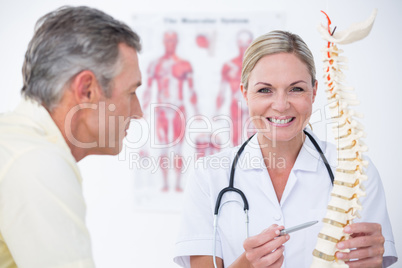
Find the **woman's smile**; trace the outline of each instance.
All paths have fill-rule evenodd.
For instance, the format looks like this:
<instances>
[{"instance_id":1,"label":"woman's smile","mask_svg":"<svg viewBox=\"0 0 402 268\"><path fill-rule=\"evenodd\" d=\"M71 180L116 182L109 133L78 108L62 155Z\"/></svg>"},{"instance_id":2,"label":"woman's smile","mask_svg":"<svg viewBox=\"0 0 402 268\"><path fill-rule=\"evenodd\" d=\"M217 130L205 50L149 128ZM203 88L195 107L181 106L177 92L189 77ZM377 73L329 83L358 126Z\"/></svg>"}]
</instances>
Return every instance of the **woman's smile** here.
<instances>
[{"instance_id":1,"label":"woman's smile","mask_svg":"<svg viewBox=\"0 0 402 268\"><path fill-rule=\"evenodd\" d=\"M295 118L296 117L289 117L281 118L269 117L267 118L269 122L269 123L275 126L282 127L288 126L292 123Z\"/></svg>"}]
</instances>

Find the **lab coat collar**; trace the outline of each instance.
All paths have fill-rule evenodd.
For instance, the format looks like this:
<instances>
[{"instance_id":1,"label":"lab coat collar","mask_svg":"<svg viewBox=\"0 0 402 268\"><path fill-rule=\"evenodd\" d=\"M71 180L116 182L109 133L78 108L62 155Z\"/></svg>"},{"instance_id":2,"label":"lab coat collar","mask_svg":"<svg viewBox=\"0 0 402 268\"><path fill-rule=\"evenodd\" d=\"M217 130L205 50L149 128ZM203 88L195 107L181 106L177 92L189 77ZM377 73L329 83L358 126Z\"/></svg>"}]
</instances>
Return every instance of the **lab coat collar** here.
<instances>
[{"instance_id":1,"label":"lab coat collar","mask_svg":"<svg viewBox=\"0 0 402 268\"><path fill-rule=\"evenodd\" d=\"M241 154L239 159L238 164L244 170L261 170L266 169L259 143L258 141L257 134L255 134L251 139L244 149L243 153ZM235 148L235 153L237 153L241 146L241 145Z\"/></svg>"},{"instance_id":2,"label":"lab coat collar","mask_svg":"<svg viewBox=\"0 0 402 268\"><path fill-rule=\"evenodd\" d=\"M294 165L293 170L294 171L298 170L303 171L310 171L312 172L317 171L319 161L322 161L321 157L319 153L314 146L310 139L306 136L305 140ZM242 164L242 169L248 170L252 169L257 170L262 169L266 169L261 150L258 142L257 135L254 135L251 139L249 143L245 148L239 160L238 165ZM311 130L307 129L305 130L312 135L317 142L321 149L325 155L326 149L326 143L321 141L317 137ZM238 151L239 147L237 147L236 152Z\"/></svg>"},{"instance_id":3,"label":"lab coat collar","mask_svg":"<svg viewBox=\"0 0 402 268\"><path fill-rule=\"evenodd\" d=\"M317 171L318 164L321 159L321 157L319 153L310 139L306 134L305 139L303 145L300 151L293 168L293 171L299 170L304 171L313 171L311 172ZM311 134L318 144L323 152L325 153L325 150L324 145L311 130L305 129L309 134Z\"/></svg>"}]
</instances>

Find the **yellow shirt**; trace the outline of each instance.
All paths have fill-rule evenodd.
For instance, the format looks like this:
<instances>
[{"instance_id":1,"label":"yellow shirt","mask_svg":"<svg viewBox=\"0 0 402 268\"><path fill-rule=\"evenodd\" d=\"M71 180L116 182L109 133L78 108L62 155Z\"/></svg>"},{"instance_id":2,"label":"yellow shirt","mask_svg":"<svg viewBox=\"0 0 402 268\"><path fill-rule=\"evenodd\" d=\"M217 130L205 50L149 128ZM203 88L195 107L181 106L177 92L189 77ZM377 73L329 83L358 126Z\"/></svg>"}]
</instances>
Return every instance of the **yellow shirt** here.
<instances>
[{"instance_id":1,"label":"yellow shirt","mask_svg":"<svg viewBox=\"0 0 402 268\"><path fill-rule=\"evenodd\" d=\"M94 268L89 234L85 222L86 207L83 198L80 173L75 160L60 131L45 108L30 100L23 100L14 112L0 115L0 268L18 268L77 267Z\"/></svg>"}]
</instances>

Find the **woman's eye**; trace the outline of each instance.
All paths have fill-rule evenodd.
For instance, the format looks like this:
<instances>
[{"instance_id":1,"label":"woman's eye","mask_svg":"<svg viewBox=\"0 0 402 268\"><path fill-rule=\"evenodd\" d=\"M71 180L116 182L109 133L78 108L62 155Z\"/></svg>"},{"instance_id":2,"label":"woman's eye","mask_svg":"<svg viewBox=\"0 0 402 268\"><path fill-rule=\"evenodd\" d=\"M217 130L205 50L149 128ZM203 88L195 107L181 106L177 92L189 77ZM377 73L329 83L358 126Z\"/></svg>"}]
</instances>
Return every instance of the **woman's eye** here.
<instances>
[{"instance_id":1,"label":"woman's eye","mask_svg":"<svg viewBox=\"0 0 402 268\"><path fill-rule=\"evenodd\" d=\"M258 91L258 92L263 93L268 93L272 91L268 88L263 88L259 90Z\"/></svg>"},{"instance_id":2,"label":"woman's eye","mask_svg":"<svg viewBox=\"0 0 402 268\"><path fill-rule=\"evenodd\" d=\"M299 87L295 87L290 90L293 92L300 92L304 91L304 89Z\"/></svg>"}]
</instances>

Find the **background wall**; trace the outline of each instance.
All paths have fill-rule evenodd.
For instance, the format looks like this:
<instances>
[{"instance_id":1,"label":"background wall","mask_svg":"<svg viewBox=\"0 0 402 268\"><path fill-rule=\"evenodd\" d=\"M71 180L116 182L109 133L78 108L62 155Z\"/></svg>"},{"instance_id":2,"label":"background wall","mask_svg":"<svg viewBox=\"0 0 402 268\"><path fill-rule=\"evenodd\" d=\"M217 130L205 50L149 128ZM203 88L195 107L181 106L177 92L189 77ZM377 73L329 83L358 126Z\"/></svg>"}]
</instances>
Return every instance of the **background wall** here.
<instances>
[{"instance_id":1,"label":"background wall","mask_svg":"<svg viewBox=\"0 0 402 268\"><path fill-rule=\"evenodd\" d=\"M307 1L289 0L280 1L268 0L205 0L201 1L185 0L149 0L145 1L133 0L128 1L84 0L77 1L57 0L16 0L12 1L0 0L0 113L13 109L19 100L19 92L22 85L21 70L25 50L32 35L35 22L42 15L62 5L87 5L101 9L132 26L132 14L137 13L172 12L225 12L284 11L286 17L284 29L297 33L302 36L313 52L317 62L318 78L322 76L320 48L324 45L315 27L320 23L327 23L319 10L325 10L331 17L334 26L344 30L351 23L363 20L369 16L375 7L379 10L372 32L367 38L355 44L342 46L349 61L349 71L346 72L347 84L355 87L361 104L357 109L366 115L362 121L368 134L366 141L370 149L368 153L376 165L382 177L388 201L388 211L390 215L399 256L402 256L402 215L400 207L402 197L399 192L402 188L402 177L399 173L400 155L402 148L399 116L402 112L402 85L399 81L402 56L400 45L402 41L402 24L399 17L402 12L402 0L341 0L333 1L311 0ZM177 267L172 262L173 246L178 227L179 208L171 210L140 210L133 207L135 197L133 179L127 163L115 157L89 157L80 163L84 178L84 188L88 206L88 223L93 239L93 247L97 266L102 268L117 267ZM322 108L325 104L324 93L320 92L315 106L316 116L324 115ZM326 126L318 119L313 124L318 136L326 138ZM402 267L401 261L392 267ZM324 88L321 81L319 88Z\"/></svg>"}]
</instances>

